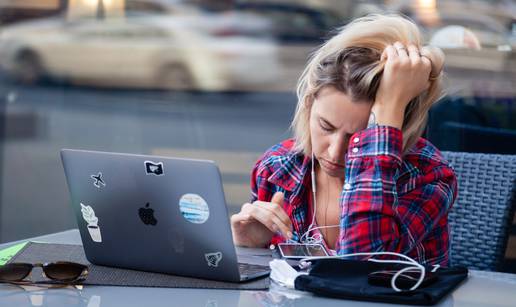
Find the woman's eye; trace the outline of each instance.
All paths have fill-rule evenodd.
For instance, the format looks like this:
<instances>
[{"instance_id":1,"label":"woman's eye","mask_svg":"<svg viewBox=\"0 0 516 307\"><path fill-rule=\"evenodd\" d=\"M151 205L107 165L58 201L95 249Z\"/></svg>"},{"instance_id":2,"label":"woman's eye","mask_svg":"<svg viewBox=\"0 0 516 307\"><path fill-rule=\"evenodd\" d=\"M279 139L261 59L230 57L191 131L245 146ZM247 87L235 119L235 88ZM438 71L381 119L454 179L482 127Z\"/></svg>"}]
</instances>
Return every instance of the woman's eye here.
<instances>
[{"instance_id":1,"label":"woman's eye","mask_svg":"<svg viewBox=\"0 0 516 307\"><path fill-rule=\"evenodd\" d=\"M323 129L325 131L332 131L332 128L329 127L324 125L325 124L321 124L320 126L322 130Z\"/></svg>"}]
</instances>

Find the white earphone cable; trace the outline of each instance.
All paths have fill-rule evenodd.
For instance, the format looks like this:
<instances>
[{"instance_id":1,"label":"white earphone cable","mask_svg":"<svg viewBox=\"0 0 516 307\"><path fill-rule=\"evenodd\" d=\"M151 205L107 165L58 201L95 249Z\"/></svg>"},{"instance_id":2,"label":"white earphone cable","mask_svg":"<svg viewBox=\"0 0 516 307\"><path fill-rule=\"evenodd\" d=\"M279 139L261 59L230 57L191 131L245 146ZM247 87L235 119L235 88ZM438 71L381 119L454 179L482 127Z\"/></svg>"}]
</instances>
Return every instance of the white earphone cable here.
<instances>
[{"instance_id":1,"label":"white earphone cable","mask_svg":"<svg viewBox=\"0 0 516 307\"><path fill-rule=\"evenodd\" d=\"M307 231L299 238L300 242L308 244L319 244L323 242L322 234L318 233L314 234L310 236L311 232L317 229L330 228L340 227L340 225L330 225L324 226L314 227L316 222L317 205L316 194L316 186L315 163L315 159L312 151L311 158L311 179L313 207L312 210L312 220L308 227Z\"/></svg>"}]
</instances>

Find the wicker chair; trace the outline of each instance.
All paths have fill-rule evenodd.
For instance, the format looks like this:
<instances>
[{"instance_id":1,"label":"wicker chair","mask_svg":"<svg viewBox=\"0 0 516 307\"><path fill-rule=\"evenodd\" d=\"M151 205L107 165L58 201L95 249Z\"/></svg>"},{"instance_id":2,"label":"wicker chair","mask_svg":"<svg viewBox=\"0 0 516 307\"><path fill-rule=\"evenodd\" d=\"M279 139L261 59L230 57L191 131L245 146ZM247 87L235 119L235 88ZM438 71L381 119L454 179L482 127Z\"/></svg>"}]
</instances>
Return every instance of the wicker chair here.
<instances>
[{"instance_id":1,"label":"wicker chair","mask_svg":"<svg viewBox=\"0 0 516 307\"><path fill-rule=\"evenodd\" d=\"M451 245L450 255L451 265L464 265L472 269L494 271L500 270L503 261L509 233L513 218L516 200L516 155L483 154L455 152L443 152L444 157L450 162L458 177L458 197L449 214L449 220L451 235L450 241Z\"/></svg>"}]
</instances>

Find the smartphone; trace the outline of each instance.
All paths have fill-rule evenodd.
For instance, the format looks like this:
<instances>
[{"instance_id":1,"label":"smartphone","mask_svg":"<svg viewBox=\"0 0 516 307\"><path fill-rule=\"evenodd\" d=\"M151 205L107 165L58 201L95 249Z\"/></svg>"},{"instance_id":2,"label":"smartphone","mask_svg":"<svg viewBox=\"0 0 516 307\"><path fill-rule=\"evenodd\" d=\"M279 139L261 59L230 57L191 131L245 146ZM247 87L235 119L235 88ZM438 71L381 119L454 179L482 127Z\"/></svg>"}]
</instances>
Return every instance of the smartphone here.
<instances>
[{"instance_id":1,"label":"smartphone","mask_svg":"<svg viewBox=\"0 0 516 307\"><path fill-rule=\"evenodd\" d=\"M321 257L328 256L328 253L325 248L322 244L314 244L292 243L279 243L278 247L282 257L289 259L298 259L310 257Z\"/></svg>"},{"instance_id":2,"label":"smartphone","mask_svg":"<svg viewBox=\"0 0 516 307\"><path fill-rule=\"evenodd\" d=\"M398 271L398 269L391 270L385 270L373 272L368 275L368 283L372 285L384 287L391 287L391 281L393 277ZM413 271L408 271L401 274L396 280L396 286L401 289L409 289L417 283L420 277L421 272L418 269ZM419 287L424 287L432 284L437 281L438 278L436 274L428 271L425 271L425 276L422 283Z\"/></svg>"}]
</instances>

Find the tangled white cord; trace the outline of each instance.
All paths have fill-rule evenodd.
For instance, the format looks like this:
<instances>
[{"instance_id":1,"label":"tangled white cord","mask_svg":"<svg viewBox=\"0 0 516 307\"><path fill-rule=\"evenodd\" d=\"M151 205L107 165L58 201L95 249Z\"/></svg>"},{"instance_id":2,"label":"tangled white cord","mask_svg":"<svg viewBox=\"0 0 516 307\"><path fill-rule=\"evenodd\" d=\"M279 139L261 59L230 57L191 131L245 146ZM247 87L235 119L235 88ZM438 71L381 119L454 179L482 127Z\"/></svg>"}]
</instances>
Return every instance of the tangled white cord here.
<instances>
[{"instance_id":1,"label":"tangled white cord","mask_svg":"<svg viewBox=\"0 0 516 307\"><path fill-rule=\"evenodd\" d=\"M406 259L409 261L397 260L386 260L369 258L368 261L383 263L392 263L408 265L408 267L399 270L391 279L391 288L397 292L401 292L402 290L396 286L396 281L399 276L406 272L416 270L420 271L420 276L417 282L409 289L414 290L418 288L424 280L425 274L425 267L413 259L405 255L392 252L362 252L336 256L310 257L303 258L298 262L301 268L306 267L309 265L307 261L321 259L339 259L348 257L359 256L391 255ZM316 195L316 186L314 162L314 155L312 151L311 177L313 204L312 220L307 230L299 239L300 242L308 244L318 244L322 243L324 239L321 233L315 233L310 237L310 232L317 229L338 227L341 225L332 225L315 227L315 219L317 210ZM287 242L292 242L292 240L288 240Z\"/></svg>"}]
</instances>

